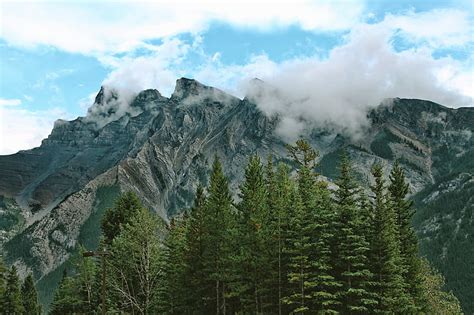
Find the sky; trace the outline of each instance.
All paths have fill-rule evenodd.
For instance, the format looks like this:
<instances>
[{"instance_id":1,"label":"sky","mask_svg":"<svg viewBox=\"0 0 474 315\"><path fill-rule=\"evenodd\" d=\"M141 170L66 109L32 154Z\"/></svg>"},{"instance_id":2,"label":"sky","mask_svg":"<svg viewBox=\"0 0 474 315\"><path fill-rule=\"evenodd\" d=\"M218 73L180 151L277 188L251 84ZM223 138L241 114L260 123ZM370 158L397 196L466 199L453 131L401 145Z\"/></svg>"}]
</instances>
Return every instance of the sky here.
<instances>
[{"instance_id":1,"label":"sky","mask_svg":"<svg viewBox=\"0 0 474 315\"><path fill-rule=\"evenodd\" d=\"M281 135L291 138L301 129L301 116L316 123L333 121L354 131L363 123L365 108L379 104L384 98L407 97L428 99L450 107L473 106L474 89L473 84L474 7L471 1L457 0L430 1L382 0L352 1L346 0L294 1L189 1L178 0L170 1L8 1L0 0L0 156L39 146L48 135L57 119L71 120L86 114L101 86L111 87L131 97L145 88L156 88L165 96L171 95L178 77L189 77L241 97L249 93L248 80L257 77L283 91L288 100L305 97L305 101L289 102L268 98L261 100L259 107L268 114L281 113L284 118L280 127Z\"/></svg>"}]
</instances>

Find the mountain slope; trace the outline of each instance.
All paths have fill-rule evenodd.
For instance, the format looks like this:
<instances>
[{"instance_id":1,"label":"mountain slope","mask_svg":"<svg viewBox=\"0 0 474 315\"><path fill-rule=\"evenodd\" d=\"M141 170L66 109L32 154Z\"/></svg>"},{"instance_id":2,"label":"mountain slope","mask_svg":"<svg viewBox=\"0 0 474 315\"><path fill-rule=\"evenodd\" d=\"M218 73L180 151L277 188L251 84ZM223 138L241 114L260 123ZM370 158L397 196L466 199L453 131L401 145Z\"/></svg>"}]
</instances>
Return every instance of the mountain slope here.
<instances>
[{"instance_id":1,"label":"mountain slope","mask_svg":"<svg viewBox=\"0 0 474 315\"><path fill-rule=\"evenodd\" d=\"M188 206L198 183L206 184L209 164L215 154L220 156L234 192L238 190L236 183L243 175L241 171L249 154L256 153L264 157L271 153L278 160L287 160L285 144L274 132L280 117L267 117L247 98L241 100L214 88L205 86L194 80L184 78L177 81L175 90L170 98L164 98L157 90L145 90L138 94L130 105L128 112L121 113L116 94L101 89L88 116L68 122L58 121L49 137L43 141L41 147L8 156L0 156L0 195L3 199L1 214L15 217L3 232L4 249L9 263L15 263L21 272L33 271L38 279L43 277L65 262L85 233L83 227L91 216L98 197L96 192L105 187L116 187L121 191L134 190L146 205L166 219ZM456 291L466 309L473 309L468 300L468 273L474 274L473 264L464 267L463 262L440 257L440 250L450 254L444 257L460 257L462 250L459 244L471 245L474 231L472 216L473 198L462 199L461 204L440 202L446 198L460 198L454 194L462 192L472 197L473 153L474 112L472 108L451 109L428 101L404 99L395 99L368 112L370 123L363 138L357 140L321 128L311 131L309 141L321 154L319 171L330 179L337 175L336 165L339 153L343 147L348 150L362 183L368 184L367 174L375 161L389 165L398 158L407 172L414 198L420 209L414 222L422 241L421 249L447 277L448 286ZM450 269L459 272L456 277Z\"/></svg>"}]
</instances>

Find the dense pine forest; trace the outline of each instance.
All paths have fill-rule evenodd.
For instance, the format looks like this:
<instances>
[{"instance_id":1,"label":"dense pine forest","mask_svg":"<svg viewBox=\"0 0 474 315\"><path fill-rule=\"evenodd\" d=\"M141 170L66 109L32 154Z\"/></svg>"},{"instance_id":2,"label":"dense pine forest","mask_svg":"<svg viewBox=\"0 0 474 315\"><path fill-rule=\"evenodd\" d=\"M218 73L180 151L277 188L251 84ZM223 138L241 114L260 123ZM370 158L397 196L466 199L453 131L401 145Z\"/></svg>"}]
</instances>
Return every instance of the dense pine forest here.
<instances>
[{"instance_id":1,"label":"dense pine forest","mask_svg":"<svg viewBox=\"0 0 474 315\"><path fill-rule=\"evenodd\" d=\"M382 165L373 165L370 191L358 186L347 153L340 157L337 188L333 188L315 172L318 155L303 139L288 147L289 155L297 169L293 173L289 165L274 162L271 156L264 164L258 156L250 156L238 197L233 199L225 174L217 155L213 163L207 187L197 187L193 207L167 223L143 207L134 193L123 193L112 208L107 210L102 220L102 240L97 252L88 255L87 249L81 248L73 268L65 272L49 310L50 314L93 314L102 312L136 314L417 314L462 314L459 302L452 293L443 291L444 279L418 253L418 241L411 224L414 209L407 197L409 190L402 168L396 162L385 179ZM14 267L9 270L0 264L0 290L3 314L41 314L32 277L28 276L21 285Z\"/></svg>"}]
</instances>

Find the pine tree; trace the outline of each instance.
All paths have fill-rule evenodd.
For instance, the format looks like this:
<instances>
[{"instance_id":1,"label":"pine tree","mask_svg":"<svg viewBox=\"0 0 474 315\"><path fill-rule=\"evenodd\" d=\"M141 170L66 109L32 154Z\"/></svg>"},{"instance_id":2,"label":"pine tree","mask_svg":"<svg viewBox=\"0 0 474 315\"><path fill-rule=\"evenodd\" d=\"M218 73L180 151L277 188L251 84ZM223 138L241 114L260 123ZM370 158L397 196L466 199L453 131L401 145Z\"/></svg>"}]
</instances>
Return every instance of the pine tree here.
<instances>
[{"instance_id":1,"label":"pine tree","mask_svg":"<svg viewBox=\"0 0 474 315\"><path fill-rule=\"evenodd\" d=\"M266 259L265 253L266 239L267 236L265 232L268 222L268 213L266 199L267 195L264 177L264 169L258 156L255 155L250 157L249 162L245 170L245 180L240 188L241 192L240 195L241 201L238 206L239 213L238 232L239 251L236 258L236 275L238 280L234 282L235 293L239 296L241 308L244 313L261 313L263 301L267 298L262 285L266 276L267 271L265 267Z\"/></svg>"},{"instance_id":2,"label":"pine tree","mask_svg":"<svg viewBox=\"0 0 474 315\"><path fill-rule=\"evenodd\" d=\"M204 309L203 307L205 295L202 282L205 277L204 270L203 254L204 252L204 240L206 231L205 226L205 212L206 198L203 187L200 184L197 189L193 207L192 206L187 224L186 235L186 245L187 249L186 262L186 276L188 280L187 292L187 305L198 313L204 313Z\"/></svg>"},{"instance_id":3,"label":"pine tree","mask_svg":"<svg viewBox=\"0 0 474 315\"><path fill-rule=\"evenodd\" d=\"M103 216L101 223L101 227L104 238L105 244L110 244L116 236L120 233L121 229L125 224L130 222L130 218L134 217L137 212L142 208L141 203L135 193L131 192L126 192L119 197L115 203L114 207L106 210Z\"/></svg>"},{"instance_id":4,"label":"pine tree","mask_svg":"<svg viewBox=\"0 0 474 315\"><path fill-rule=\"evenodd\" d=\"M375 185L371 187L374 195L374 204L373 234L371 240L371 246L370 257L371 267L377 287L376 292L378 296L378 302L377 311L384 312L402 312L407 304L407 298L403 291L404 285L400 263L400 255L398 233L395 214L393 209L387 199L386 189L381 166L376 164L373 168L372 173L375 179Z\"/></svg>"},{"instance_id":5,"label":"pine tree","mask_svg":"<svg viewBox=\"0 0 474 315\"><path fill-rule=\"evenodd\" d=\"M0 256L0 305L3 305L3 298L5 293L6 287L6 283L7 269L5 265L4 266L3 258L4 257Z\"/></svg>"},{"instance_id":6,"label":"pine tree","mask_svg":"<svg viewBox=\"0 0 474 315\"><path fill-rule=\"evenodd\" d=\"M186 272L187 268L186 261L187 252L186 237L186 219L182 217L180 218L173 218L170 223L168 230L168 234L164 243L164 248L162 254L162 268L163 276L160 285L160 304L159 311L163 313L180 314L191 312L193 309L186 304L188 279L186 279Z\"/></svg>"},{"instance_id":7,"label":"pine tree","mask_svg":"<svg viewBox=\"0 0 474 315\"><path fill-rule=\"evenodd\" d=\"M269 220L267 232L268 245L267 246L269 275L265 282L265 287L270 296L269 305L264 305L265 311L269 313L282 314L288 313L288 305L283 303L283 299L287 294L289 288L288 283L288 255L285 249L287 245L287 233L289 230L289 214L292 208L291 199L294 190L294 186L289 176L289 169L287 165L283 163L279 163L274 174L272 164L268 163L266 172L267 198L267 206L269 213Z\"/></svg>"},{"instance_id":8,"label":"pine tree","mask_svg":"<svg viewBox=\"0 0 474 315\"><path fill-rule=\"evenodd\" d=\"M337 232L334 237L335 243L335 250L333 255L335 271L335 277L342 285L337 294L340 302L340 312L344 314L365 313L372 309L377 302L373 297L371 293L370 280L372 276L368 267L368 261L369 243L363 230L365 217L363 212L357 206L356 201L358 188L352 176L350 160L345 152L341 158L339 169L340 169L340 175L336 182L339 187L335 194L337 206L337 215L336 224Z\"/></svg>"},{"instance_id":9,"label":"pine tree","mask_svg":"<svg viewBox=\"0 0 474 315\"><path fill-rule=\"evenodd\" d=\"M25 279L21 289L21 294L22 302L25 314L32 315L41 314L41 306L38 301L38 298L36 289L33 278L30 273Z\"/></svg>"},{"instance_id":10,"label":"pine tree","mask_svg":"<svg viewBox=\"0 0 474 315\"><path fill-rule=\"evenodd\" d=\"M53 315L72 314L80 312L82 302L79 297L78 287L75 282L75 279L67 275L67 272L65 268L62 279L55 293L50 309L50 314Z\"/></svg>"},{"instance_id":11,"label":"pine tree","mask_svg":"<svg viewBox=\"0 0 474 315\"><path fill-rule=\"evenodd\" d=\"M414 306L423 304L420 268L420 259L418 255L418 242L417 237L411 223L414 212L412 208L413 202L406 199L409 192L409 186L406 182L404 172L397 160L392 169L390 176L390 184L388 188L390 195L390 199L395 211L397 226L399 234L400 246L400 250L402 273L406 287L405 289L411 297L410 304L406 306L411 308L410 312L420 311Z\"/></svg>"},{"instance_id":12,"label":"pine tree","mask_svg":"<svg viewBox=\"0 0 474 315\"><path fill-rule=\"evenodd\" d=\"M22 303L19 278L18 277L16 266L12 266L6 276L6 285L5 292L3 298L3 311L5 315L23 314L24 310Z\"/></svg>"},{"instance_id":13,"label":"pine tree","mask_svg":"<svg viewBox=\"0 0 474 315\"><path fill-rule=\"evenodd\" d=\"M227 295L229 291L228 283L232 278L230 257L231 251L231 231L235 226L232 215L232 199L227 180L223 173L222 166L216 155L211 171L209 193L206 202L205 228L207 232L204 239L205 246L204 247L203 258L206 277L203 284L207 290L206 305L208 308L214 305L214 309L210 308L207 312L223 313L227 312Z\"/></svg>"},{"instance_id":14,"label":"pine tree","mask_svg":"<svg viewBox=\"0 0 474 315\"><path fill-rule=\"evenodd\" d=\"M294 312L317 311L328 313L335 312L336 299L333 293L338 285L331 273L330 256L331 258L330 242L333 232L333 228L331 224L333 220L333 212L331 199L326 185L316 181L316 174L314 170L318 154L306 141L298 140L295 146L288 146L289 153L300 166L298 173L298 194L301 201L301 211L296 205L294 207L290 224L288 251L290 257L289 272L289 281L294 283L299 281L299 292L294 286L285 300L288 303L298 305ZM299 203L298 199L294 199L295 205ZM309 296L309 303L304 302ZM295 301L300 298L300 302Z\"/></svg>"}]
</instances>

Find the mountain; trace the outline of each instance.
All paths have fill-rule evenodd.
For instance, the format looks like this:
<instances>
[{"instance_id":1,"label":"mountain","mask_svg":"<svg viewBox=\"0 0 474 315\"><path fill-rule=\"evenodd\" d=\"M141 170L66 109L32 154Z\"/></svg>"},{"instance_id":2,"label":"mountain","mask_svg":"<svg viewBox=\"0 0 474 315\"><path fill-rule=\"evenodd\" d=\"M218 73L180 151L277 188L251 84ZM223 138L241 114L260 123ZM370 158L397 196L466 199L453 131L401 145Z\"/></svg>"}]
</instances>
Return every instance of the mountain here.
<instances>
[{"instance_id":1,"label":"mountain","mask_svg":"<svg viewBox=\"0 0 474 315\"><path fill-rule=\"evenodd\" d=\"M121 191L135 191L147 207L167 220L184 208L189 206L198 183L207 184L209 165L215 154L219 156L235 193L249 154L256 153L265 158L270 153L278 160L288 160L284 141L275 132L281 116L266 117L249 96L242 100L213 87L206 86L194 80L182 78L177 81L175 90L169 99L155 90L143 90L126 107L118 92L101 88L87 116L70 121L57 120L51 133L38 148L0 157L0 241L7 261L16 265L22 275L32 270L39 283L45 301L60 275L79 243L90 249L98 245L100 216ZM366 113L370 124L362 137L354 138L346 134L339 134L322 126L311 131L307 139L321 154L318 171L330 181L337 175L338 156L344 148L349 152L361 183L367 187L369 170L375 162L382 162L389 167L397 158L405 169L412 189L412 197L417 206L414 222L421 241L421 251L447 277L447 285L459 298L466 312L474 312L474 245L474 161L474 108L452 109L429 101L410 99L392 99ZM254 80L255 88L262 88L265 82Z\"/></svg>"}]
</instances>

